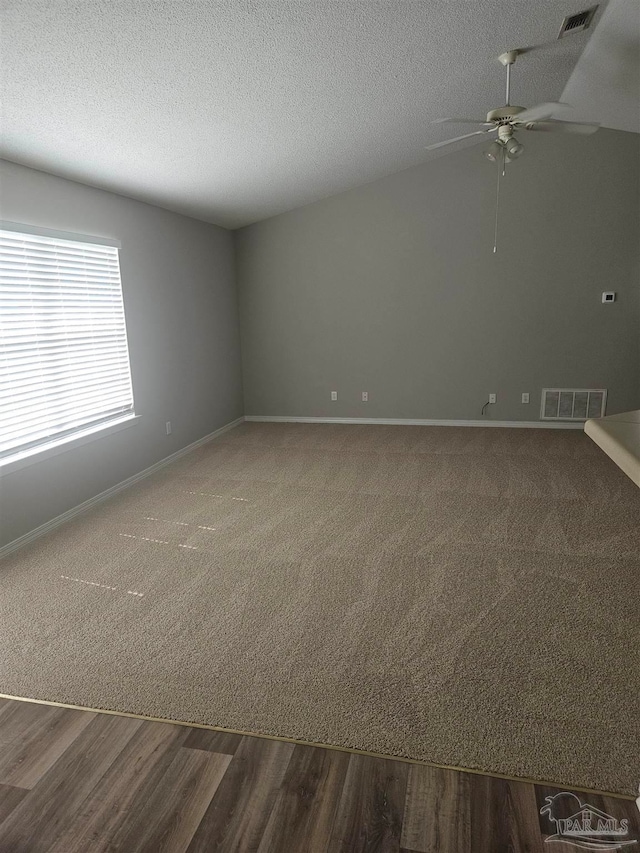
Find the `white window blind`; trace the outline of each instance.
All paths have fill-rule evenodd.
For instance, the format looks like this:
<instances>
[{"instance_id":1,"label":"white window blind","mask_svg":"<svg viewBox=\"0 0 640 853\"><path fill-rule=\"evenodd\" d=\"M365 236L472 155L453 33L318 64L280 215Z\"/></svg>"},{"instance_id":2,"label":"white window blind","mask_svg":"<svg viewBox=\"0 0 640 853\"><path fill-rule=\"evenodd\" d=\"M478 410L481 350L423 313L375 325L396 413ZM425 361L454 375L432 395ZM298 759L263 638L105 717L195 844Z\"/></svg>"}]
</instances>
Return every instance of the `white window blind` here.
<instances>
[{"instance_id":1,"label":"white window blind","mask_svg":"<svg viewBox=\"0 0 640 853\"><path fill-rule=\"evenodd\" d=\"M7 457L133 413L133 398L118 253L117 247L41 234L7 230L0 228L0 459Z\"/></svg>"}]
</instances>

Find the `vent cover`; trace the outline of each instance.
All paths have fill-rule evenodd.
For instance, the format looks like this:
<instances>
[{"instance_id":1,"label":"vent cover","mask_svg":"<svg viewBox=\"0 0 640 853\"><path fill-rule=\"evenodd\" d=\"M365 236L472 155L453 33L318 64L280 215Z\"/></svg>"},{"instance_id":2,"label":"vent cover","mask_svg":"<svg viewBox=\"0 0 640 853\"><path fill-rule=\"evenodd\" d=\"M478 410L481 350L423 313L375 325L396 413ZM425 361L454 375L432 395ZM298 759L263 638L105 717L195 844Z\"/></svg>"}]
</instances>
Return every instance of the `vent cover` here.
<instances>
[{"instance_id":1,"label":"vent cover","mask_svg":"<svg viewBox=\"0 0 640 853\"><path fill-rule=\"evenodd\" d=\"M603 416L605 411L607 391L602 389L543 389L542 394L540 419L545 420L559 420L582 421L592 418L598 418Z\"/></svg>"},{"instance_id":2,"label":"vent cover","mask_svg":"<svg viewBox=\"0 0 640 853\"><path fill-rule=\"evenodd\" d=\"M586 30L591 24L599 5L595 5L588 9L578 13L565 17L562 24L558 37L560 39L568 35L578 32Z\"/></svg>"}]
</instances>

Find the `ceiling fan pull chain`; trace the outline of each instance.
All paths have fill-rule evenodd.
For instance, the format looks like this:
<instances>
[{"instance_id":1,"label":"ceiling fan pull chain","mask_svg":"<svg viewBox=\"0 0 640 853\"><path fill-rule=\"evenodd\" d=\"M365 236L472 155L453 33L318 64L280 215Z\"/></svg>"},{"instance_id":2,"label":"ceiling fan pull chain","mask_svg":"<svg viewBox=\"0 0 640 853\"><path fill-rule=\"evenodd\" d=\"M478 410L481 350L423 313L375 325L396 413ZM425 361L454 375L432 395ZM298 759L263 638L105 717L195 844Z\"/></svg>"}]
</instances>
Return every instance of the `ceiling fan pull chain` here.
<instances>
[{"instance_id":1,"label":"ceiling fan pull chain","mask_svg":"<svg viewBox=\"0 0 640 853\"><path fill-rule=\"evenodd\" d=\"M498 164L497 175L496 198L495 220L493 253L497 252L498 221L499 202L500 184L501 171L504 169L504 151L502 157L502 164Z\"/></svg>"}]
</instances>

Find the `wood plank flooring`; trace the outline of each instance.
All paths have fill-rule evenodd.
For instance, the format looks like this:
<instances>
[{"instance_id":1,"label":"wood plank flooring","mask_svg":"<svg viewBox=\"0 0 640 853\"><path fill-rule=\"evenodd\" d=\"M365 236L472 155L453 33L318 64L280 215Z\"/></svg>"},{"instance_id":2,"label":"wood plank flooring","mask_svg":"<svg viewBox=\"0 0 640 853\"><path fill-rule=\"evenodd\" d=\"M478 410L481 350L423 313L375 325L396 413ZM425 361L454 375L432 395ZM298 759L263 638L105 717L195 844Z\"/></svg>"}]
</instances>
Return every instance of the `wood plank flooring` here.
<instances>
[{"instance_id":1,"label":"wood plank flooring","mask_svg":"<svg viewBox=\"0 0 640 853\"><path fill-rule=\"evenodd\" d=\"M537 853L576 853L577 847L561 842L545 845L545 838L556 830L546 815L539 814L547 798L563 789L274 740L92 712L0 699L0 853L289 853ZM624 849L640 851L640 816L632 800L578 793L580 800L629 822L628 838L639 842Z\"/></svg>"}]
</instances>

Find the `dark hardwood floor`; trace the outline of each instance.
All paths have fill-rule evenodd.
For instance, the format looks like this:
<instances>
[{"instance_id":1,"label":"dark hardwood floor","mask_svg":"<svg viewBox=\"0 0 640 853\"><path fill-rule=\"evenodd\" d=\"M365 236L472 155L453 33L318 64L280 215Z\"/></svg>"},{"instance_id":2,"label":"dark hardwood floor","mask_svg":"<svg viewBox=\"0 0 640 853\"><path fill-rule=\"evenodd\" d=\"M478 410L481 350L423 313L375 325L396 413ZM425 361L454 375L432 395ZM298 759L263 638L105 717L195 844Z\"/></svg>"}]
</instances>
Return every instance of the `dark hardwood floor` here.
<instances>
[{"instance_id":1,"label":"dark hardwood floor","mask_svg":"<svg viewBox=\"0 0 640 853\"><path fill-rule=\"evenodd\" d=\"M540 811L546 799L562 789L293 743L0 698L0 853L231 853L355 853L359 851L433 853L575 853L580 848L561 842L546 845L544 839L556 829ZM578 793L580 800L630 823L627 839L640 839L639 816L633 800Z\"/></svg>"}]
</instances>

